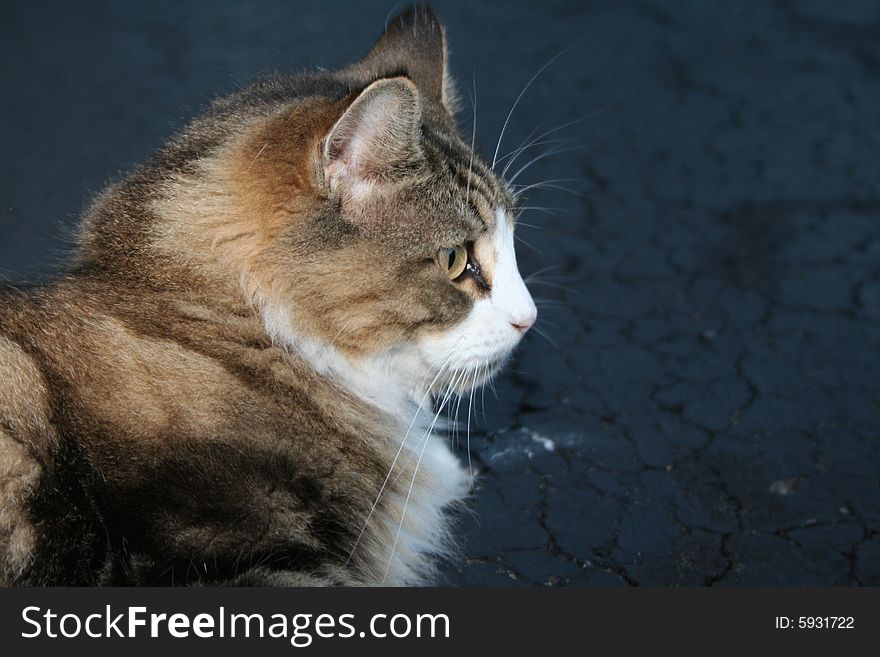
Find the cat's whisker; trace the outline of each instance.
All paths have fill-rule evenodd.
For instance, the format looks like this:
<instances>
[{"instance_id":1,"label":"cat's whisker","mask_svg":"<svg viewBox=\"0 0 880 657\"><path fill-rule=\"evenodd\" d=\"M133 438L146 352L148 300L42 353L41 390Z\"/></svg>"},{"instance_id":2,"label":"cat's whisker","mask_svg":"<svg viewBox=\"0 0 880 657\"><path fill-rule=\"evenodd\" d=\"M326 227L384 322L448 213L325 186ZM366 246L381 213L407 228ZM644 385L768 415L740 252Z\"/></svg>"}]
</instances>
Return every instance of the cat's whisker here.
<instances>
[{"instance_id":1,"label":"cat's whisker","mask_svg":"<svg viewBox=\"0 0 880 657\"><path fill-rule=\"evenodd\" d=\"M498 157L498 153L507 127L516 108L526 92L544 71L558 59L582 40L578 40L567 47L554 56L547 62L531 77L517 97L508 113L501 130L493 157L491 168L494 170Z\"/></svg>"},{"instance_id":2,"label":"cat's whisker","mask_svg":"<svg viewBox=\"0 0 880 657\"><path fill-rule=\"evenodd\" d=\"M439 409L435 415L433 420L424 437L415 467L413 473L407 495L404 502L400 520L388 561L382 580L382 584L384 585L391 567L396 549L404 523L407 509L425 450L431 438L436 421L453 392L458 379L454 377L448 386Z\"/></svg>"},{"instance_id":3,"label":"cat's whisker","mask_svg":"<svg viewBox=\"0 0 880 657\"><path fill-rule=\"evenodd\" d=\"M462 390L457 392L457 399L455 409L455 428L456 432L455 434L457 439L459 427L458 417L460 409L464 394L466 394L466 390ZM466 376L462 378L462 383L466 380ZM469 367L466 370L467 373L469 371ZM457 447L457 441L456 444Z\"/></svg>"},{"instance_id":4,"label":"cat's whisker","mask_svg":"<svg viewBox=\"0 0 880 657\"><path fill-rule=\"evenodd\" d=\"M543 279L535 279L531 281L530 280L529 284L536 285L541 285L554 288L559 289L574 295L579 295L580 293L576 290L572 288L562 285Z\"/></svg>"},{"instance_id":5,"label":"cat's whisker","mask_svg":"<svg viewBox=\"0 0 880 657\"><path fill-rule=\"evenodd\" d=\"M472 87L473 91L471 96L473 112L472 121L472 132L469 157L469 161L467 179L466 203L469 204L472 168L474 156L474 148L476 131L477 111L476 86L475 79L475 69L473 72Z\"/></svg>"},{"instance_id":6,"label":"cat's whisker","mask_svg":"<svg viewBox=\"0 0 880 657\"><path fill-rule=\"evenodd\" d=\"M462 396L458 391L454 391L455 397L456 397L455 404L448 404L447 411L448 424L451 432L452 444L453 448L457 445L458 429L458 414Z\"/></svg>"},{"instance_id":7,"label":"cat's whisker","mask_svg":"<svg viewBox=\"0 0 880 657\"><path fill-rule=\"evenodd\" d=\"M544 126L546 119L539 122L525 137L516 148L498 158L496 165L501 162L530 147L538 140L543 138L540 136L536 136L540 129Z\"/></svg>"},{"instance_id":8,"label":"cat's whisker","mask_svg":"<svg viewBox=\"0 0 880 657\"><path fill-rule=\"evenodd\" d=\"M502 160L515 153L513 158L506 167L502 175L506 174L506 170L523 151L536 145L540 144L550 143L557 140L547 140L546 138L560 131L593 118L604 111L605 108L600 108L589 114L563 124L547 131L533 138L532 141L524 146L523 145L501 158ZM532 137L537 130L537 128L525 138L524 142Z\"/></svg>"},{"instance_id":9,"label":"cat's whisker","mask_svg":"<svg viewBox=\"0 0 880 657\"><path fill-rule=\"evenodd\" d=\"M485 384L481 388L481 403L482 407L483 421L486 422L485 403ZM488 373L488 364L481 364L481 380L485 378Z\"/></svg>"},{"instance_id":10,"label":"cat's whisker","mask_svg":"<svg viewBox=\"0 0 880 657\"><path fill-rule=\"evenodd\" d=\"M468 460L468 469L471 481L471 491L473 492L475 485L472 463L472 458L470 444L471 410L472 412L473 399L476 391L477 381L477 367L473 367L473 373L471 389L469 396L467 414L466 444Z\"/></svg>"},{"instance_id":11,"label":"cat's whisker","mask_svg":"<svg viewBox=\"0 0 880 657\"><path fill-rule=\"evenodd\" d=\"M457 418L453 419L454 411L451 404L446 410L447 419L447 423L448 429L450 433L451 443L451 447L454 448L457 442Z\"/></svg>"},{"instance_id":12,"label":"cat's whisker","mask_svg":"<svg viewBox=\"0 0 880 657\"><path fill-rule=\"evenodd\" d=\"M458 442L458 437L461 426L458 418L460 411L461 404L465 395L470 395L472 391L472 387L464 386L464 383L470 378L471 366L467 366L464 371L463 375L459 377L454 392L456 399L454 409L451 403L447 408L447 413L452 435L452 445L457 448ZM463 387L459 391L457 387Z\"/></svg>"},{"instance_id":13,"label":"cat's whisker","mask_svg":"<svg viewBox=\"0 0 880 657\"><path fill-rule=\"evenodd\" d=\"M541 211L555 216L559 214L568 213L568 209L562 207L550 206L518 206L517 209L522 212L529 211Z\"/></svg>"},{"instance_id":14,"label":"cat's whisker","mask_svg":"<svg viewBox=\"0 0 880 657\"><path fill-rule=\"evenodd\" d=\"M567 140L561 139L555 139L551 140L533 141L513 151L498 159L498 164L507 158L512 158L505 166L500 175L504 177L509 169L521 153L536 147L549 145L555 147L566 143Z\"/></svg>"},{"instance_id":15,"label":"cat's whisker","mask_svg":"<svg viewBox=\"0 0 880 657\"><path fill-rule=\"evenodd\" d=\"M551 179L540 181L527 185L520 185L514 184L510 185L518 194L533 186L544 185L551 183L574 182L583 182L583 179L579 178L557 178L555 179Z\"/></svg>"},{"instance_id":16,"label":"cat's whisker","mask_svg":"<svg viewBox=\"0 0 880 657\"><path fill-rule=\"evenodd\" d=\"M330 341L329 346L330 348L334 345L336 341L349 326L354 322L356 318L352 317L344 324L334 336L332 340Z\"/></svg>"},{"instance_id":17,"label":"cat's whisker","mask_svg":"<svg viewBox=\"0 0 880 657\"><path fill-rule=\"evenodd\" d=\"M543 255L543 253L523 238L517 235L514 235L514 239L519 242L523 244L528 248L540 255Z\"/></svg>"},{"instance_id":18,"label":"cat's whisker","mask_svg":"<svg viewBox=\"0 0 880 657\"><path fill-rule=\"evenodd\" d=\"M557 146L567 141L563 139L553 139L551 140L532 141L506 154L500 158L496 164L499 164L505 160L511 158L505 166L501 175L503 177L506 170L508 170L512 163L521 153L539 146Z\"/></svg>"},{"instance_id":19,"label":"cat's whisker","mask_svg":"<svg viewBox=\"0 0 880 657\"><path fill-rule=\"evenodd\" d=\"M514 211L518 217L530 211L539 212L554 217L556 217L563 213L567 213L567 210L563 208L550 206L518 206L507 211ZM529 225L522 222L518 218L517 225Z\"/></svg>"},{"instance_id":20,"label":"cat's whisker","mask_svg":"<svg viewBox=\"0 0 880 657\"><path fill-rule=\"evenodd\" d=\"M250 164L247 169L249 171L253 166L257 160L267 147L268 147L269 143L267 141L262 147L255 156Z\"/></svg>"},{"instance_id":21,"label":"cat's whisker","mask_svg":"<svg viewBox=\"0 0 880 657\"><path fill-rule=\"evenodd\" d=\"M559 349L559 345L555 341L549 337L549 335L538 327L533 325L532 329L535 333L543 338L556 349Z\"/></svg>"},{"instance_id":22,"label":"cat's whisker","mask_svg":"<svg viewBox=\"0 0 880 657\"><path fill-rule=\"evenodd\" d=\"M543 230L543 227L541 226L536 225L519 221L517 221L517 227L521 226L526 228L539 230Z\"/></svg>"},{"instance_id":23,"label":"cat's whisker","mask_svg":"<svg viewBox=\"0 0 880 657\"><path fill-rule=\"evenodd\" d=\"M514 191L514 197L519 198L526 192L533 189L561 191L568 193L581 198L587 198L587 195L577 190L562 185L558 185L555 181L545 181L524 186ZM577 178L572 180L580 182Z\"/></svg>"},{"instance_id":24,"label":"cat's whisker","mask_svg":"<svg viewBox=\"0 0 880 657\"><path fill-rule=\"evenodd\" d=\"M524 282L528 284L530 281L534 280L539 276L544 273L555 270L561 269L563 265L552 265L540 269L537 271L524 278Z\"/></svg>"},{"instance_id":25,"label":"cat's whisker","mask_svg":"<svg viewBox=\"0 0 880 657\"><path fill-rule=\"evenodd\" d=\"M496 385L494 379L495 378L490 378L487 382L488 387L489 386L493 393L493 394L497 400L498 398Z\"/></svg>"},{"instance_id":26,"label":"cat's whisker","mask_svg":"<svg viewBox=\"0 0 880 657\"><path fill-rule=\"evenodd\" d=\"M581 182L584 180L581 178L558 178L549 180L539 181L533 184L557 183L558 182ZM515 184L510 186L519 190L527 186L523 185L517 185Z\"/></svg>"},{"instance_id":27,"label":"cat's whisker","mask_svg":"<svg viewBox=\"0 0 880 657\"><path fill-rule=\"evenodd\" d=\"M516 173L507 181L512 184L526 171L532 166L541 160L560 154L581 150L581 147L559 147L552 148L534 157L516 171Z\"/></svg>"}]
</instances>

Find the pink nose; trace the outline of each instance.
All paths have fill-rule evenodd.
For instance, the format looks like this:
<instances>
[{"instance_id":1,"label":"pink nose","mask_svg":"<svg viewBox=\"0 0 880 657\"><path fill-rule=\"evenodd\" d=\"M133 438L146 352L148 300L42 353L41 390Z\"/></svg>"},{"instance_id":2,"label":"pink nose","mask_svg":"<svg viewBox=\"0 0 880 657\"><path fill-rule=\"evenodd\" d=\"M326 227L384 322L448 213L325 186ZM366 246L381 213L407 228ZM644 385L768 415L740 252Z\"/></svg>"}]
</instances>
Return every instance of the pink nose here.
<instances>
[{"instance_id":1,"label":"pink nose","mask_svg":"<svg viewBox=\"0 0 880 657\"><path fill-rule=\"evenodd\" d=\"M533 312L511 321L511 325L518 331L524 334L526 332L533 326L536 320L536 313Z\"/></svg>"}]
</instances>

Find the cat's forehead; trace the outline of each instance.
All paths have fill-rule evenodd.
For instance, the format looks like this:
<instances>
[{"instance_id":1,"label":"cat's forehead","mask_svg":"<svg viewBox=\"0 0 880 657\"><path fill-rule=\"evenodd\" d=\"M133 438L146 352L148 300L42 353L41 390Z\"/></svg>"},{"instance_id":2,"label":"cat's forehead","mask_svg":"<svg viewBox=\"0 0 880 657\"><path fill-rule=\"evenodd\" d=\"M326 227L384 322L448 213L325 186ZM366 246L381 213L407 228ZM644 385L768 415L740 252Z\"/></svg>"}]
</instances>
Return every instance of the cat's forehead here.
<instances>
[{"instance_id":1,"label":"cat's forehead","mask_svg":"<svg viewBox=\"0 0 880 657\"><path fill-rule=\"evenodd\" d=\"M489 165L483 159L473 146L462 138L457 127L453 122L430 120L423 125L421 144L427 165L435 170L441 176L436 179L453 184L464 192L467 202L473 204L478 214L482 214L488 210L492 221L494 209L512 207L515 201L512 192L501 176Z\"/></svg>"},{"instance_id":2,"label":"cat's forehead","mask_svg":"<svg viewBox=\"0 0 880 657\"><path fill-rule=\"evenodd\" d=\"M467 171L452 175L436 175L422 177L421 181L405 188L382 214L389 219L387 229L393 232L401 232L406 234L415 247L431 250L441 246L449 246L479 239L482 235L494 232L498 224L512 222L512 200L502 187L485 173L479 176L472 168L468 185Z\"/></svg>"},{"instance_id":3,"label":"cat's forehead","mask_svg":"<svg viewBox=\"0 0 880 657\"><path fill-rule=\"evenodd\" d=\"M398 251L409 253L415 256L432 255L439 247L450 246L478 239L481 234L492 230L496 219L488 211L479 213L455 196L455 190L422 185L416 185L373 203L364 209L364 215L358 221L363 236L371 240L379 240L395 246Z\"/></svg>"},{"instance_id":4,"label":"cat's forehead","mask_svg":"<svg viewBox=\"0 0 880 657\"><path fill-rule=\"evenodd\" d=\"M500 217L512 216L515 199L509 187L453 129L446 131L423 130L422 146L425 156L424 166L429 170L425 177L428 183L416 192L427 198L442 198L447 206L446 211L457 215L460 221L474 230L491 230Z\"/></svg>"}]
</instances>

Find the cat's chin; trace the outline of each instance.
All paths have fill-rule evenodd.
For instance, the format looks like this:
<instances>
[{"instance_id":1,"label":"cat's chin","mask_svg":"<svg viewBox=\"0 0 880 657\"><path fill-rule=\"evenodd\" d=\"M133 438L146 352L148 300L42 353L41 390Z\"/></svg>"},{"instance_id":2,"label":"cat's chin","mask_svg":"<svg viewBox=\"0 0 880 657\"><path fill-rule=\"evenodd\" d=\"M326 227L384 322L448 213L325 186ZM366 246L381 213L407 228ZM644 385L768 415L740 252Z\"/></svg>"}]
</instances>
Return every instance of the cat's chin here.
<instances>
[{"instance_id":1,"label":"cat's chin","mask_svg":"<svg viewBox=\"0 0 880 657\"><path fill-rule=\"evenodd\" d=\"M461 396L467 395L489 383L503 368L511 356L507 354L450 371L434 384L431 391L434 397L443 397L447 395Z\"/></svg>"}]
</instances>

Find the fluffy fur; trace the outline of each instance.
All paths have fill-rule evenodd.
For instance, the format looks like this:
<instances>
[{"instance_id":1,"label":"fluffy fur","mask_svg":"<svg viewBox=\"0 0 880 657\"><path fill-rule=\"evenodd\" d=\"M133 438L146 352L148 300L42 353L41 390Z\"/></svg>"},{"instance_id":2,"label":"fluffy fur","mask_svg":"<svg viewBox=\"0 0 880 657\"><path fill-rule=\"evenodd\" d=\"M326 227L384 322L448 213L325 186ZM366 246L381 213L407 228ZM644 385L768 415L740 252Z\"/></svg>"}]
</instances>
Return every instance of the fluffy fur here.
<instances>
[{"instance_id":1,"label":"fluffy fur","mask_svg":"<svg viewBox=\"0 0 880 657\"><path fill-rule=\"evenodd\" d=\"M535 307L516 269L512 238L514 200L507 188L461 138L454 119L455 95L448 76L443 30L429 7L415 7L395 19L365 59L342 71L274 78L216 102L149 162L99 196L83 221L78 256L66 274L47 286L0 290L0 581L16 584L418 584L430 581L435 560L450 548L446 510L464 498L469 480L435 427L437 405L482 383L499 368L535 318ZM446 276L436 254L461 244L469 250L469 268L453 281Z\"/></svg>"}]
</instances>

